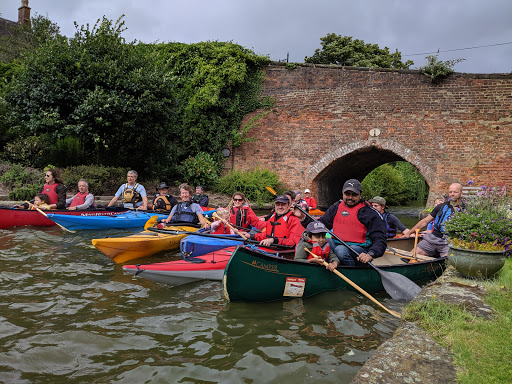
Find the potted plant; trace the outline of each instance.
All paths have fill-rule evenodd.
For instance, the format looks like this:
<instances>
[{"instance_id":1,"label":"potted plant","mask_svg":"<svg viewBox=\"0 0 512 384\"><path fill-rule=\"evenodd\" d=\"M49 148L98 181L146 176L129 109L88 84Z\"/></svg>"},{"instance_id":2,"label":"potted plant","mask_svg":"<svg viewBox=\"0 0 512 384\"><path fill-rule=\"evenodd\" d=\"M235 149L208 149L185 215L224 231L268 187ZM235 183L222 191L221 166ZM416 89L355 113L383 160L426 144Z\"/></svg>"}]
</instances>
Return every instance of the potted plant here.
<instances>
[{"instance_id":1,"label":"potted plant","mask_svg":"<svg viewBox=\"0 0 512 384\"><path fill-rule=\"evenodd\" d=\"M483 185L474 197L465 198L465 209L455 212L449 220L444 225L450 247L447 260L464 276L474 278L486 278L491 276L503 267L506 257L510 257L512 238L512 215L509 202L506 196L506 187L500 187L488 188ZM471 180L468 185L472 184Z\"/></svg>"}]
</instances>

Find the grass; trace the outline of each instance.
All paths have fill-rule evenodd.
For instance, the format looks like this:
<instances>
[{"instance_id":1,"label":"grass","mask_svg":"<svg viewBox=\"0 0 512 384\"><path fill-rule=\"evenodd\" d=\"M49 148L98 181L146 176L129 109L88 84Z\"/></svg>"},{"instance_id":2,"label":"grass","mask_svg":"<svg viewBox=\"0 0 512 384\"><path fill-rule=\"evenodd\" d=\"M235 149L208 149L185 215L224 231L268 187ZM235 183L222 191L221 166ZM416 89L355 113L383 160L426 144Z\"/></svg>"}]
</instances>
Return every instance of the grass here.
<instances>
[{"instance_id":1,"label":"grass","mask_svg":"<svg viewBox=\"0 0 512 384\"><path fill-rule=\"evenodd\" d=\"M452 351L457 372L457 381L464 384L497 383L512 383L512 259L507 259L505 265L496 278L481 283L487 290L485 301L494 309L495 315L492 320L486 320L472 315L461 306L446 303L434 297L428 301L410 303L405 309L403 318L408 321L414 321L430 333L439 343Z\"/></svg>"}]
</instances>

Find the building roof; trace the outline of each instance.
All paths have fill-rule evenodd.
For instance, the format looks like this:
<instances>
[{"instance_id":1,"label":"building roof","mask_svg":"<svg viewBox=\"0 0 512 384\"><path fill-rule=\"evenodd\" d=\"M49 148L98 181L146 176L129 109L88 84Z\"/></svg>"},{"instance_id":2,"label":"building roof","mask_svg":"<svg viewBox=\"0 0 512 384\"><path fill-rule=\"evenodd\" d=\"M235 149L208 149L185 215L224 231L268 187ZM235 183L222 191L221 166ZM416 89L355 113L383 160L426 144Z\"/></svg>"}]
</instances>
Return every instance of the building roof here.
<instances>
[{"instance_id":1,"label":"building roof","mask_svg":"<svg viewBox=\"0 0 512 384\"><path fill-rule=\"evenodd\" d=\"M5 19L0 17L0 36L6 36L10 35L12 36L11 28L18 26L19 26L19 24L15 22Z\"/></svg>"}]
</instances>

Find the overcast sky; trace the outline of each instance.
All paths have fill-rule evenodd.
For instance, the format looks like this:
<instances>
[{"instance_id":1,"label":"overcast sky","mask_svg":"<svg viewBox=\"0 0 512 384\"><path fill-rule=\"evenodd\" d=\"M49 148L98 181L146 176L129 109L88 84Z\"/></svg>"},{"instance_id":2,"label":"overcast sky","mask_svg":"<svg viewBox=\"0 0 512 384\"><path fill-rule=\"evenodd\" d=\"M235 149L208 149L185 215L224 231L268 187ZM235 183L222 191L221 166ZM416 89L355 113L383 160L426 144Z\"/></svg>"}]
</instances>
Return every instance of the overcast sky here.
<instances>
[{"instance_id":1,"label":"overcast sky","mask_svg":"<svg viewBox=\"0 0 512 384\"><path fill-rule=\"evenodd\" d=\"M305 56L311 56L320 45L320 38L330 33L361 39L366 43L374 43L393 52L397 49L401 52L403 61L410 59L414 61L413 70L424 64L426 53L440 50L439 59L444 61L459 58L467 59L454 67L457 72L480 73L510 73L512 69L512 0L387 0L251 0L187 0L183 1L161 0L157 1L133 0L28 0L32 15L37 14L46 16L60 27L62 34L70 37L75 33L74 20L80 25L88 23L92 26L102 16L116 21L123 13L127 29L123 35L128 41L136 40L146 42L177 42L190 43L209 40L230 41L237 43L275 61L285 60L289 52L289 62L303 62ZM16 21L21 0L0 0L0 13L3 18ZM495 45L495 46L473 49L464 48ZM442 52L456 49L465 49L452 52Z\"/></svg>"}]
</instances>

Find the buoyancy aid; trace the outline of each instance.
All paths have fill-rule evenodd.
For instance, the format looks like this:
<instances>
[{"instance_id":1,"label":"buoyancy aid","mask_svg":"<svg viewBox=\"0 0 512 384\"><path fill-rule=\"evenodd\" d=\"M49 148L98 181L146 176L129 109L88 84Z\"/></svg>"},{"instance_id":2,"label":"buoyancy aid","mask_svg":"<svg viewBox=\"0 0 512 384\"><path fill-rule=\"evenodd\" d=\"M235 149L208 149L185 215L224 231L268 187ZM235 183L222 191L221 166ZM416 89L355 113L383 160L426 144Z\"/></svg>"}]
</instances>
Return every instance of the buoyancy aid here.
<instances>
[{"instance_id":1,"label":"buoyancy aid","mask_svg":"<svg viewBox=\"0 0 512 384\"><path fill-rule=\"evenodd\" d=\"M133 187L130 187L127 182L124 187L123 196L122 194L123 199L123 203L131 203L135 205L135 203L142 201L142 197L140 193L136 191L136 190L139 185L137 182Z\"/></svg>"},{"instance_id":2,"label":"buoyancy aid","mask_svg":"<svg viewBox=\"0 0 512 384\"><path fill-rule=\"evenodd\" d=\"M320 244L316 242L313 243L311 242L313 246L311 252L316 255L322 257L325 262L328 258L330 251L330 247L328 243L326 243L322 246L320 246ZM313 255L309 254L308 259L310 259L314 257Z\"/></svg>"},{"instance_id":3,"label":"buoyancy aid","mask_svg":"<svg viewBox=\"0 0 512 384\"><path fill-rule=\"evenodd\" d=\"M366 243L367 228L358 220L357 216L358 212L365 204L360 202L353 207L347 207L342 200L338 207L338 209L333 221L333 232L344 241L361 244Z\"/></svg>"},{"instance_id":4,"label":"buoyancy aid","mask_svg":"<svg viewBox=\"0 0 512 384\"><path fill-rule=\"evenodd\" d=\"M275 212L267 222L265 230L267 237L274 237L283 238L289 236L289 227L288 223L289 217L293 214L290 210L289 212L283 215L276 219L276 214Z\"/></svg>"},{"instance_id":5,"label":"buoyancy aid","mask_svg":"<svg viewBox=\"0 0 512 384\"><path fill-rule=\"evenodd\" d=\"M186 202L179 202L176 206L176 210L171 219L171 223L182 222L192 223L195 224L199 223L199 219L196 213L192 210L191 206L192 202L188 201Z\"/></svg>"},{"instance_id":6,"label":"buoyancy aid","mask_svg":"<svg viewBox=\"0 0 512 384\"><path fill-rule=\"evenodd\" d=\"M163 210L170 211L172 207L172 205L170 201L169 200L169 195L160 195L158 194L155 198L153 202L153 209L156 210Z\"/></svg>"},{"instance_id":7,"label":"buoyancy aid","mask_svg":"<svg viewBox=\"0 0 512 384\"><path fill-rule=\"evenodd\" d=\"M57 204L58 202L58 195L56 189L59 184L57 183L51 184L51 185L46 183L43 187L42 193L46 194L49 198L50 204Z\"/></svg>"},{"instance_id":8,"label":"buoyancy aid","mask_svg":"<svg viewBox=\"0 0 512 384\"><path fill-rule=\"evenodd\" d=\"M212 233L215 234L231 234L231 228L225 225L224 223L220 222L217 227L217 229Z\"/></svg>"},{"instance_id":9,"label":"buoyancy aid","mask_svg":"<svg viewBox=\"0 0 512 384\"><path fill-rule=\"evenodd\" d=\"M70 205L70 207L78 206L84 204L85 202L86 197L90 194L88 193L84 194L80 193L77 193L73 199ZM95 205L94 204L91 206L85 208L91 208Z\"/></svg>"},{"instance_id":10,"label":"buoyancy aid","mask_svg":"<svg viewBox=\"0 0 512 384\"><path fill-rule=\"evenodd\" d=\"M386 212L383 214L382 215L386 224L386 237L389 238L393 238L395 235L396 237L397 229L396 227L391 225L392 224L388 222L389 212Z\"/></svg>"},{"instance_id":11,"label":"buoyancy aid","mask_svg":"<svg viewBox=\"0 0 512 384\"><path fill-rule=\"evenodd\" d=\"M247 221L247 217L248 207L243 206L238 208L234 207L231 208L230 213L229 222L231 223L235 223L235 226L246 228L250 228L251 226Z\"/></svg>"},{"instance_id":12,"label":"buoyancy aid","mask_svg":"<svg viewBox=\"0 0 512 384\"><path fill-rule=\"evenodd\" d=\"M36 210L36 207L41 210L51 210L51 209L50 205L49 205L45 203L39 205L38 206L34 205L32 205L31 209L34 210Z\"/></svg>"}]
</instances>

